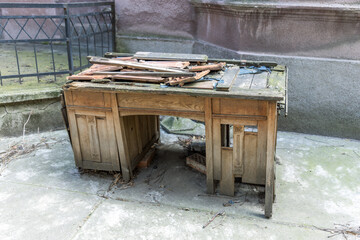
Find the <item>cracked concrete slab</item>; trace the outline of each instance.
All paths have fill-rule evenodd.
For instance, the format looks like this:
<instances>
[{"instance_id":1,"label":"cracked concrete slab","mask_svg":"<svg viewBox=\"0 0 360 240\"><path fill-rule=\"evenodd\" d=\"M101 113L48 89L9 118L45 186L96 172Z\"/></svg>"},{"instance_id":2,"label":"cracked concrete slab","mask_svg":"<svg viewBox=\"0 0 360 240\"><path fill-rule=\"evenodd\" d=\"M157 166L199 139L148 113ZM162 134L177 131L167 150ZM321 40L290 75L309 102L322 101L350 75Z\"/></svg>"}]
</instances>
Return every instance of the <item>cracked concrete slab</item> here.
<instances>
[{"instance_id":1,"label":"cracked concrete slab","mask_svg":"<svg viewBox=\"0 0 360 240\"><path fill-rule=\"evenodd\" d=\"M101 198L91 195L82 194L42 187L37 187L27 184L19 184L1 181L0 182L0 239L4 240L25 239L47 239L58 240L68 239L75 234L78 228L87 217L91 209Z\"/></svg>"},{"instance_id":2,"label":"cracked concrete slab","mask_svg":"<svg viewBox=\"0 0 360 240\"><path fill-rule=\"evenodd\" d=\"M206 211L186 211L168 206L149 204L142 204L131 202L124 202L112 200L107 200L94 212L92 216L84 225L73 240L98 239L167 239L326 239L326 233L315 229L279 224L267 220L259 221L253 220L230 215L219 216L204 229L202 228L214 214Z\"/></svg>"},{"instance_id":3,"label":"cracked concrete slab","mask_svg":"<svg viewBox=\"0 0 360 240\"><path fill-rule=\"evenodd\" d=\"M267 220L263 216L264 188L236 183L236 197L206 194L205 176L187 167L184 162L187 152L177 144L177 136L162 132L161 140L162 144L158 145L155 159L149 168L138 171L131 184L121 184L109 189L114 177L110 174L87 172L79 172L75 166L72 152L66 130L25 136L26 142L32 144L42 143L31 153L12 159L0 176L0 239L159 239L325 239L332 234L319 229L324 228L334 228L336 224L348 224L359 226L360 220L360 186L360 141L283 132L278 133L277 151L278 155L276 189L277 196L274 206L273 219ZM22 142L22 137L17 138L0 138L1 151L7 150L3 146ZM225 216L217 217L206 229L201 227L218 211L225 211ZM230 199L234 202L228 206L224 206ZM331 239L343 239L340 235ZM349 235L349 239L357 239Z\"/></svg>"},{"instance_id":4,"label":"cracked concrete slab","mask_svg":"<svg viewBox=\"0 0 360 240\"><path fill-rule=\"evenodd\" d=\"M27 144L35 144L43 142L37 149L29 154L20 156L17 159L10 162L3 172L1 172L0 181L8 181L18 183L24 183L37 185L47 187L55 187L55 188L93 194L102 194L106 192L109 185L113 180L113 175L106 173L83 174L75 165L73 154L66 131L56 131L51 133L44 133L40 135L34 134L25 137Z\"/></svg>"}]
</instances>

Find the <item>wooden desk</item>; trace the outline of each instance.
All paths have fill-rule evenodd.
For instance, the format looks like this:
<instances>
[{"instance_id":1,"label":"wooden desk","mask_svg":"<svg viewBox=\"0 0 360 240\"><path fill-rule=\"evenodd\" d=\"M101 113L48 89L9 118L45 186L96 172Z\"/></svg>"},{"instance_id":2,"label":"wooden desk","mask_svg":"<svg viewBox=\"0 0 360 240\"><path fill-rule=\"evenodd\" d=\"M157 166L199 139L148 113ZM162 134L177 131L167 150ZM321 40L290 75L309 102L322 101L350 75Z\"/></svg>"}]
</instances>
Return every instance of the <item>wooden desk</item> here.
<instances>
[{"instance_id":1,"label":"wooden desk","mask_svg":"<svg viewBox=\"0 0 360 240\"><path fill-rule=\"evenodd\" d=\"M139 86L133 86L110 84L100 84L85 82L75 82L67 84L63 87L72 144L77 166L85 168L91 168L107 170L121 170L124 180L128 181L132 176L132 172L140 158L146 151L159 137L159 126L158 115L168 115L189 118L205 122L206 136L206 150L207 192L213 194L217 185L221 194L234 196L234 178L241 178L244 183L265 185L265 217L271 217L274 194L274 161L277 127L277 115L279 106L284 103L286 92L286 68L280 66L265 78L262 85L256 85L253 80L261 75L249 75L252 79L249 86L238 82L228 92L224 91L189 89L176 87L162 88L158 85L146 84ZM233 143L229 143L229 125L233 125Z\"/></svg>"}]
</instances>

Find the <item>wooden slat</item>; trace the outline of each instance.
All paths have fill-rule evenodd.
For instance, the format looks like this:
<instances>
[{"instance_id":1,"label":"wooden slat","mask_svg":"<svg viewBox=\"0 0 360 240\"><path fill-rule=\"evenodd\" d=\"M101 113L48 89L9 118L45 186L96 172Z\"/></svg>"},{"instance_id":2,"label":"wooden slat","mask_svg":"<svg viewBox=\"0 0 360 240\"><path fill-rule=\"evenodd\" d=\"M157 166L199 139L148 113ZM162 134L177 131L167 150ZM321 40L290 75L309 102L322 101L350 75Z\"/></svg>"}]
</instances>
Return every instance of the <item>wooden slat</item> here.
<instances>
[{"instance_id":1,"label":"wooden slat","mask_svg":"<svg viewBox=\"0 0 360 240\"><path fill-rule=\"evenodd\" d=\"M233 173L233 150L230 148L223 148L221 149L222 161L222 178L220 181L219 189L220 193L226 195L230 196L234 196L234 181L235 181Z\"/></svg>"},{"instance_id":2,"label":"wooden slat","mask_svg":"<svg viewBox=\"0 0 360 240\"><path fill-rule=\"evenodd\" d=\"M254 74L254 76L251 84L250 89L266 89L267 87L267 81L269 74L269 73L265 71L266 72L257 73L259 74Z\"/></svg>"},{"instance_id":3,"label":"wooden slat","mask_svg":"<svg viewBox=\"0 0 360 240\"><path fill-rule=\"evenodd\" d=\"M212 128L212 99L210 98L206 98L205 100L204 98L205 120L206 144L206 174L207 188L207 192L212 195L215 191L214 177L213 166L213 157Z\"/></svg>"},{"instance_id":4,"label":"wooden slat","mask_svg":"<svg viewBox=\"0 0 360 240\"><path fill-rule=\"evenodd\" d=\"M82 157L81 161L87 160L88 161L93 161L91 154L90 140L89 137L89 130L87 122L87 118L86 115L76 115L76 119L79 137L81 151L81 155Z\"/></svg>"},{"instance_id":5,"label":"wooden slat","mask_svg":"<svg viewBox=\"0 0 360 240\"><path fill-rule=\"evenodd\" d=\"M108 141L108 142L104 144L108 145L108 147L109 149L111 161L113 167L113 171L119 171L121 170L120 165L120 161L119 157L117 141L115 131L114 120L113 113L111 112L106 112L107 125ZM109 162L105 159L102 161L107 162ZM110 101L107 103L111 104L111 98Z\"/></svg>"},{"instance_id":6,"label":"wooden slat","mask_svg":"<svg viewBox=\"0 0 360 240\"><path fill-rule=\"evenodd\" d=\"M276 116L277 112L276 107L276 102L269 102L268 110L267 133L267 137L266 160L266 173L265 196L265 216L269 219L272 215L272 210L274 190L274 156L275 146Z\"/></svg>"},{"instance_id":7,"label":"wooden slat","mask_svg":"<svg viewBox=\"0 0 360 240\"><path fill-rule=\"evenodd\" d=\"M122 66L130 68L146 70L149 70L161 72L176 72L180 73L184 71L181 70L170 68L159 67L143 63L134 62L130 61L125 61L114 59L105 58L99 57L92 57L89 61L90 63L94 63L108 65L118 66Z\"/></svg>"},{"instance_id":8,"label":"wooden slat","mask_svg":"<svg viewBox=\"0 0 360 240\"><path fill-rule=\"evenodd\" d=\"M86 150L91 152L91 158L92 161L101 162L100 153L100 148L98 132L97 125L96 117L94 116L86 116L87 122L88 131L89 137L89 143L90 149L88 149ZM91 160L90 159L86 159L89 160Z\"/></svg>"},{"instance_id":9,"label":"wooden slat","mask_svg":"<svg viewBox=\"0 0 360 240\"><path fill-rule=\"evenodd\" d=\"M256 161L257 159L256 170L256 183L254 184L265 185L265 181L266 173L265 175L266 163L266 152L267 146L266 148L267 142L267 121L258 121L258 131L257 152L257 156Z\"/></svg>"},{"instance_id":10,"label":"wooden slat","mask_svg":"<svg viewBox=\"0 0 360 240\"><path fill-rule=\"evenodd\" d=\"M161 83L165 82L165 78L159 77L142 76L124 75L114 75L110 77L114 80L132 81L141 82L157 83Z\"/></svg>"},{"instance_id":11,"label":"wooden slat","mask_svg":"<svg viewBox=\"0 0 360 240\"><path fill-rule=\"evenodd\" d=\"M142 94L136 93L129 93L127 94L123 93L118 96L118 105L121 107L143 109L147 109L145 108L151 109L162 110L160 109L167 110L177 110L181 111L182 110L200 112L204 112L204 105L203 101L201 97L183 96L173 96L169 97L168 95Z\"/></svg>"},{"instance_id":12,"label":"wooden slat","mask_svg":"<svg viewBox=\"0 0 360 240\"><path fill-rule=\"evenodd\" d=\"M74 91L72 95L72 98L73 102L68 104L70 105L74 105L90 107L104 107L104 93L100 92L93 92L91 93L91 97L89 97L89 93L86 91Z\"/></svg>"},{"instance_id":13,"label":"wooden slat","mask_svg":"<svg viewBox=\"0 0 360 240\"><path fill-rule=\"evenodd\" d=\"M199 89L205 89L212 90L214 88L214 84L216 81L214 80L212 81L204 81L189 83L183 86L182 87L182 88Z\"/></svg>"},{"instance_id":14,"label":"wooden slat","mask_svg":"<svg viewBox=\"0 0 360 240\"><path fill-rule=\"evenodd\" d=\"M135 128L135 116L128 116L126 117L122 117L124 123L125 135L126 139L128 143L128 147L129 161L131 162L130 166L134 165L133 164L132 162L138 154L139 152L138 148L137 137Z\"/></svg>"},{"instance_id":15,"label":"wooden slat","mask_svg":"<svg viewBox=\"0 0 360 240\"><path fill-rule=\"evenodd\" d=\"M138 59L149 60L176 60L180 61L199 62L207 62L208 57L207 55L193 54L188 54L172 53L168 53L148 52L137 52L134 54L134 58Z\"/></svg>"},{"instance_id":16,"label":"wooden slat","mask_svg":"<svg viewBox=\"0 0 360 240\"><path fill-rule=\"evenodd\" d=\"M132 172L130 169L130 163L128 151L128 143L125 134L125 129L122 116L120 119L118 108L117 99L116 93L112 93L111 96L111 102L113 114L115 130L115 134L117 142L120 159L121 169L124 181L129 181L132 176Z\"/></svg>"},{"instance_id":17,"label":"wooden slat","mask_svg":"<svg viewBox=\"0 0 360 240\"><path fill-rule=\"evenodd\" d=\"M101 162L106 163L112 164L114 160L111 155L109 146L111 141L109 137L108 126L107 127L108 122L106 118L96 118L96 123L98 136L98 140L100 151L100 158ZM118 148L115 148L111 150L117 153L116 149Z\"/></svg>"},{"instance_id":18,"label":"wooden slat","mask_svg":"<svg viewBox=\"0 0 360 240\"><path fill-rule=\"evenodd\" d=\"M134 71L126 72L122 71L120 72L116 71L118 72L95 72L92 74L97 75L123 75L142 76L161 77L188 77L195 76L195 73L185 72L180 73L166 72L158 72L140 71Z\"/></svg>"},{"instance_id":19,"label":"wooden slat","mask_svg":"<svg viewBox=\"0 0 360 240\"><path fill-rule=\"evenodd\" d=\"M223 83L219 83L216 88L217 91L230 91L232 85L234 80L236 77L240 69L240 68L236 66L237 67L232 67L227 69L224 74L222 78L222 79L224 82Z\"/></svg>"},{"instance_id":20,"label":"wooden slat","mask_svg":"<svg viewBox=\"0 0 360 240\"><path fill-rule=\"evenodd\" d=\"M221 160L221 119L219 118L213 118L212 121L213 130L212 128L213 155L214 179L217 180L221 180L222 175L221 177L222 172L221 167L222 169ZM220 105L217 103L216 102L220 100L218 99L213 99L213 111L218 111L218 109L214 109Z\"/></svg>"},{"instance_id":21,"label":"wooden slat","mask_svg":"<svg viewBox=\"0 0 360 240\"><path fill-rule=\"evenodd\" d=\"M243 163L244 171L242 177L242 182L246 183L255 184L258 182L257 179L257 162L258 164L257 157L257 133L245 133L244 138L244 152Z\"/></svg>"},{"instance_id":22,"label":"wooden slat","mask_svg":"<svg viewBox=\"0 0 360 240\"><path fill-rule=\"evenodd\" d=\"M254 75L255 74L242 74L237 76L233 83L232 89L237 89L235 88L244 89L250 89L251 83L253 79Z\"/></svg>"},{"instance_id":23,"label":"wooden slat","mask_svg":"<svg viewBox=\"0 0 360 240\"><path fill-rule=\"evenodd\" d=\"M233 174L235 174L239 176L242 176L243 172L243 165L244 145L244 126L240 125L233 125Z\"/></svg>"},{"instance_id":24,"label":"wooden slat","mask_svg":"<svg viewBox=\"0 0 360 240\"><path fill-rule=\"evenodd\" d=\"M72 148L73 148L75 161L77 167L82 167L82 158L80 142L79 134L77 126L77 122L75 112L75 110L69 109L67 109L67 113L69 120L69 126L71 138ZM68 94L69 93L65 92L65 97L67 93Z\"/></svg>"},{"instance_id":25,"label":"wooden slat","mask_svg":"<svg viewBox=\"0 0 360 240\"><path fill-rule=\"evenodd\" d=\"M224 114L235 114L239 115L266 116L266 105L267 107L266 101L256 100L238 99L222 98L220 101L220 110L213 113L219 114L217 113Z\"/></svg>"},{"instance_id":26,"label":"wooden slat","mask_svg":"<svg viewBox=\"0 0 360 240\"><path fill-rule=\"evenodd\" d=\"M140 120L140 116L135 116L135 128L137 140L138 149L138 153L142 153L141 152L143 148L143 144L141 134Z\"/></svg>"}]
</instances>

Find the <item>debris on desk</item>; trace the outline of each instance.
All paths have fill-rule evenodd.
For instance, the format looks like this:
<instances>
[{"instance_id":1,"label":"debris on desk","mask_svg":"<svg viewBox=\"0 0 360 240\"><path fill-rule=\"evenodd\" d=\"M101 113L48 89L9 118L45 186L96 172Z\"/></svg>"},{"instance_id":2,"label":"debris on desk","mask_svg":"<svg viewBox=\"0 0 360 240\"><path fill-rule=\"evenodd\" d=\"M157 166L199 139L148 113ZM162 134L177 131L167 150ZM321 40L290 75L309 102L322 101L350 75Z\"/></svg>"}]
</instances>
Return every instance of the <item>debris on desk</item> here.
<instances>
[{"instance_id":1,"label":"debris on desk","mask_svg":"<svg viewBox=\"0 0 360 240\"><path fill-rule=\"evenodd\" d=\"M252 62L240 60L208 59L207 55L195 54L161 53L149 52L138 52L133 55L117 53L106 53L104 57L88 56L89 61L92 65L87 69L75 75L69 76L67 80L78 81L88 81L93 83L110 84L116 84L145 83L162 85L160 87L181 87L191 89L200 89L224 91L230 91L233 85L242 86L243 79L249 82L249 79L238 77L243 74L254 75L266 71L271 73L271 69L275 69L276 63L266 62ZM267 88L267 79L260 87Z\"/></svg>"}]
</instances>

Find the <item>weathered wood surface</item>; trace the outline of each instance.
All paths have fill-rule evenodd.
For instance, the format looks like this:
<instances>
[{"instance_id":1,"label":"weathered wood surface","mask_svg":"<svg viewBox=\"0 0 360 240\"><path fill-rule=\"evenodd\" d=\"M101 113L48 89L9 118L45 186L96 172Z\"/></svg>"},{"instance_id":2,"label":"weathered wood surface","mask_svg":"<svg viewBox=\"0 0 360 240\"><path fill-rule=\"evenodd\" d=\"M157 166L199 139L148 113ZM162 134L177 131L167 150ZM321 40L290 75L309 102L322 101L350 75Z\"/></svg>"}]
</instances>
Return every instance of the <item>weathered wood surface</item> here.
<instances>
[{"instance_id":1,"label":"weathered wood surface","mask_svg":"<svg viewBox=\"0 0 360 240\"><path fill-rule=\"evenodd\" d=\"M234 67L233 67L226 69L222 78L223 83L219 83L217 86L216 90L219 91L228 91L230 90L234 80L237 76L238 73L240 69L240 68L236 66Z\"/></svg>"},{"instance_id":2,"label":"weathered wood surface","mask_svg":"<svg viewBox=\"0 0 360 240\"><path fill-rule=\"evenodd\" d=\"M150 145L156 141L159 136L158 118L153 115L168 115L185 117L205 121L206 143L206 172L207 189L208 193L214 193L217 182L220 193L233 196L235 177L242 177L242 182L262 185L266 186L265 207L266 216L270 218L272 211L272 202L274 198L274 156L276 137L276 102L284 98L284 92L274 88L267 88L267 85L278 86L274 80L277 76L281 82L284 78L281 68L267 80L267 72L248 76L253 77L244 77L234 73L233 86L228 92L168 87L164 88L148 84L129 86L110 84L103 85L84 82L75 82L64 85L64 89L72 141L77 138L73 145L77 166L95 168L111 162L117 155L117 161L121 168L124 180L129 180L132 176L134 168L145 154ZM233 145L226 144L222 124L233 125ZM111 148L117 149L116 156L108 152L109 147L101 143L106 142L111 138L115 139ZM247 126L254 126L258 130L254 132L247 132ZM108 130L111 128L116 129L112 133ZM252 86L260 87L254 90ZM89 149L85 153L82 149ZM99 129L108 129L100 132Z\"/></svg>"},{"instance_id":3,"label":"weathered wood surface","mask_svg":"<svg viewBox=\"0 0 360 240\"><path fill-rule=\"evenodd\" d=\"M94 72L93 75L122 75L141 76L160 77L188 77L195 76L195 73L185 72L180 73L164 72L157 72L141 71L121 72L106 72L101 71L97 72Z\"/></svg>"},{"instance_id":4,"label":"weathered wood surface","mask_svg":"<svg viewBox=\"0 0 360 240\"><path fill-rule=\"evenodd\" d=\"M143 87L138 86L134 85L119 85L111 83L109 84L97 84L86 82L72 82L64 86L64 89L68 88L71 89L77 89L81 88L85 91L93 91L116 92L130 92L145 93L149 93L157 95L164 94L178 95L199 96L209 97L232 98L246 99L269 100L274 100L278 101L284 99L284 94L279 92L275 90L267 89L259 89L255 90L241 89L232 90L228 92L226 91L210 91L203 89L191 89L187 88L171 87L163 88L157 85L143 85Z\"/></svg>"},{"instance_id":5,"label":"weathered wood surface","mask_svg":"<svg viewBox=\"0 0 360 240\"><path fill-rule=\"evenodd\" d=\"M167 68L155 66L150 64L134 62L130 61L125 61L121 60L113 59L98 57L93 57L88 61L91 63L101 64L106 65L120 66L137 69L158 71L161 72L175 72L179 73L183 72L183 71L171 68Z\"/></svg>"},{"instance_id":6,"label":"weathered wood surface","mask_svg":"<svg viewBox=\"0 0 360 240\"><path fill-rule=\"evenodd\" d=\"M181 61L198 62L207 62L208 57L207 55L193 54L170 53L165 53L149 52L137 52L134 54L134 58L138 59L149 60L177 60Z\"/></svg>"}]
</instances>

